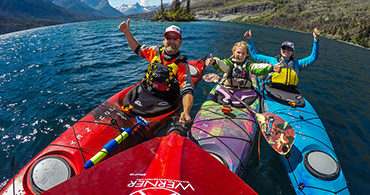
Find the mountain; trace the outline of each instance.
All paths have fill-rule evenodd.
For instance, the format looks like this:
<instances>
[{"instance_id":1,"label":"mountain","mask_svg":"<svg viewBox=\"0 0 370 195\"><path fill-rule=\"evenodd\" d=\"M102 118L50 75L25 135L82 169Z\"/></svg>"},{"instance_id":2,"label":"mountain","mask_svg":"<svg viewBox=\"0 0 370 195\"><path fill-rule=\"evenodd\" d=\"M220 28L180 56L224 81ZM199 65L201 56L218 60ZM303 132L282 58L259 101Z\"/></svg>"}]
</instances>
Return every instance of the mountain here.
<instances>
[{"instance_id":1,"label":"mountain","mask_svg":"<svg viewBox=\"0 0 370 195\"><path fill-rule=\"evenodd\" d=\"M112 18L125 15L110 6L107 0L0 0L0 34L8 33L21 30L64 23Z\"/></svg>"},{"instance_id":2,"label":"mountain","mask_svg":"<svg viewBox=\"0 0 370 195\"><path fill-rule=\"evenodd\" d=\"M370 48L370 0L269 0L215 0L191 0L191 11L195 13L196 17L202 19L218 20L257 24L282 28L304 32L311 32L316 27L321 31L321 35L327 37L355 44L365 47Z\"/></svg>"},{"instance_id":3,"label":"mountain","mask_svg":"<svg viewBox=\"0 0 370 195\"><path fill-rule=\"evenodd\" d=\"M107 17L114 18L119 17L125 15L114 8L109 4L108 0L79 0L82 2L88 5L102 13L103 15Z\"/></svg>"},{"instance_id":4,"label":"mountain","mask_svg":"<svg viewBox=\"0 0 370 195\"><path fill-rule=\"evenodd\" d=\"M126 15L139 14L143 13L147 13L152 12L159 9L160 7L160 5L146 6L142 6L138 3L137 3L133 5L128 5L124 4L118 7L116 7L117 10Z\"/></svg>"},{"instance_id":5,"label":"mountain","mask_svg":"<svg viewBox=\"0 0 370 195\"><path fill-rule=\"evenodd\" d=\"M14 19L30 21L34 20L47 21L52 21L57 23L72 22L87 20L91 20L98 19L98 17L79 14L73 11L67 10L52 3L42 0L2 0L0 3L0 11L1 15L5 18L10 18Z\"/></svg>"},{"instance_id":6,"label":"mountain","mask_svg":"<svg viewBox=\"0 0 370 195\"><path fill-rule=\"evenodd\" d=\"M97 16L102 17L106 17L101 13L88 5L80 1L72 0L49 0L47 1L51 2L56 5L71 11L82 14L87 15Z\"/></svg>"}]
</instances>

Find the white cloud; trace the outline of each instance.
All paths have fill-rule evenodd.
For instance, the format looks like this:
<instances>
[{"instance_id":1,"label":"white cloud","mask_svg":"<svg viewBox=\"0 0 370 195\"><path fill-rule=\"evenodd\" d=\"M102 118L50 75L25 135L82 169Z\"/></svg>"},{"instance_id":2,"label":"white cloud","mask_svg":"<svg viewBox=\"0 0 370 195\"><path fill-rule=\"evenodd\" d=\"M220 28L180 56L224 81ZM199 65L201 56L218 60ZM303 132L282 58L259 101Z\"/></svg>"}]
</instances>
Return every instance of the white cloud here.
<instances>
[{"instance_id":1,"label":"white cloud","mask_svg":"<svg viewBox=\"0 0 370 195\"><path fill-rule=\"evenodd\" d=\"M148 4L148 0L140 0L139 4L143 6L149 5Z\"/></svg>"},{"instance_id":2,"label":"white cloud","mask_svg":"<svg viewBox=\"0 0 370 195\"><path fill-rule=\"evenodd\" d=\"M149 6L150 5L160 5L161 1L162 0L108 0L111 6L113 7L117 7L122 5L123 4L132 5L137 3L137 2L141 5ZM173 1L174 0L163 0L163 3L169 3Z\"/></svg>"}]
</instances>

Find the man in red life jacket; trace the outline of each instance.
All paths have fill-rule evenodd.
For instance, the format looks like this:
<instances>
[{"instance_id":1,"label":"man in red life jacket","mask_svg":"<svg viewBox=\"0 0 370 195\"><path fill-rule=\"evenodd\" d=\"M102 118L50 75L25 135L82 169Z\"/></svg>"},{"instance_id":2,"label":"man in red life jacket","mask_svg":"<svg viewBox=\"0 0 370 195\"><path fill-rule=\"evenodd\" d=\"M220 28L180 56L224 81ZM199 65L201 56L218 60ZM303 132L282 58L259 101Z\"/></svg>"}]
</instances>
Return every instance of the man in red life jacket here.
<instances>
[{"instance_id":1,"label":"man in red life jacket","mask_svg":"<svg viewBox=\"0 0 370 195\"><path fill-rule=\"evenodd\" d=\"M157 46L141 45L134 37L130 31L130 18L126 22L122 22L119 26L119 30L123 32L125 35L130 47L139 57L146 58L149 62L147 73L143 81L149 91L155 96L170 102L176 99L180 95L181 95L183 107L183 111L180 116L180 121L187 124L191 122L191 118L189 114L193 104L193 100L194 86L191 80L191 74L185 57L181 56L179 52L179 49L182 43L182 37L180 28L173 25L168 27L163 34L163 46Z\"/></svg>"}]
</instances>

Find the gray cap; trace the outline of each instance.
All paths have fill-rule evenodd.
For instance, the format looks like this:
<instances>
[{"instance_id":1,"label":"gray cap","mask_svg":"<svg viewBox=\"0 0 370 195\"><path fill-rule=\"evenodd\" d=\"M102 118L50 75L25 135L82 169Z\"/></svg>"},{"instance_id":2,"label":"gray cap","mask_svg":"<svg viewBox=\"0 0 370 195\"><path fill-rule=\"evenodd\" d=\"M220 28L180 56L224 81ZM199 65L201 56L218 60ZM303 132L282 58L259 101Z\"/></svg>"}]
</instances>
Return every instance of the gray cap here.
<instances>
[{"instance_id":1,"label":"gray cap","mask_svg":"<svg viewBox=\"0 0 370 195\"><path fill-rule=\"evenodd\" d=\"M294 43L289 41L286 41L282 43L281 47L286 46L293 49L293 52L295 50Z\"/></svg>"}]
</instances>

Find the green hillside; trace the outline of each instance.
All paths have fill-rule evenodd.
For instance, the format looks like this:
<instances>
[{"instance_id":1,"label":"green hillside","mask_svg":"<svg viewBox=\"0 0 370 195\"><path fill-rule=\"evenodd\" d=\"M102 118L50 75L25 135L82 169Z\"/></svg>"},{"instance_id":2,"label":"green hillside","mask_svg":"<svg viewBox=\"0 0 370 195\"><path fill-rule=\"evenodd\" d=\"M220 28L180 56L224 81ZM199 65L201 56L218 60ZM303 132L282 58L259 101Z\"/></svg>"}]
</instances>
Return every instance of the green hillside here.
<instances>
[{"instance_id":1,"label":"green hillside","mask_svg":"<svg viewBox=\"0 0 370 195\"><path fill-rule=\"evenodd\" d=\"M370 1L366 0L275 0L270 1L254 0L193 0L191 8L195 12L197 17L230 21L235 22L249 23L276 27L305 32L311 32L316 27L321 31L321 35L326 37L348 42L365 47L370 48Z\"/></svg>"}]
</instances>

